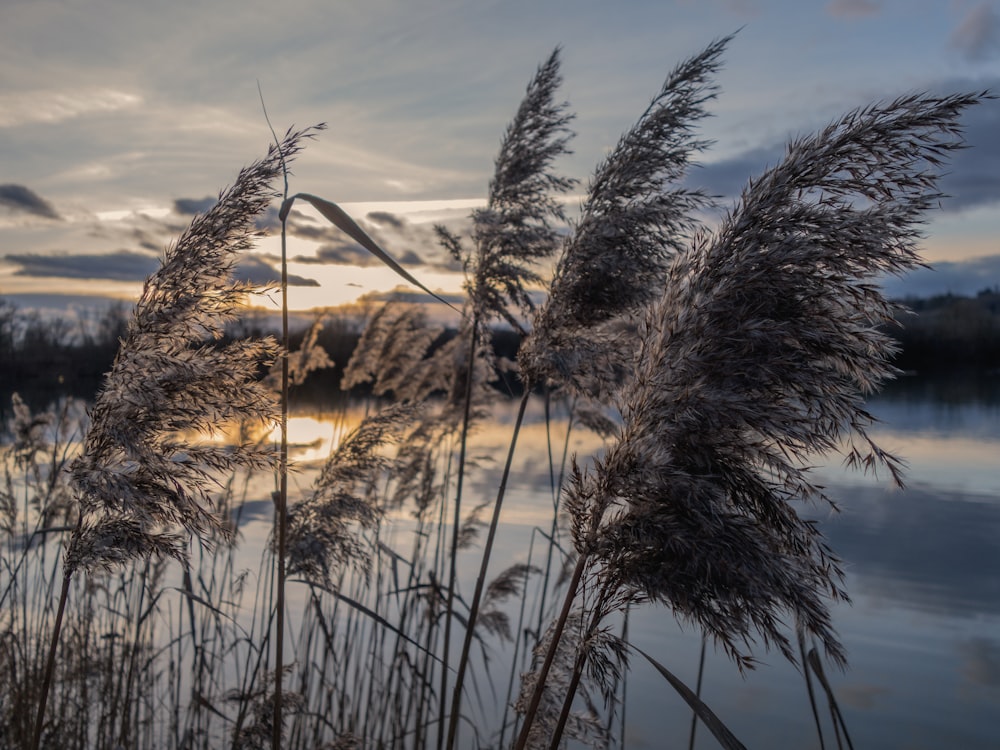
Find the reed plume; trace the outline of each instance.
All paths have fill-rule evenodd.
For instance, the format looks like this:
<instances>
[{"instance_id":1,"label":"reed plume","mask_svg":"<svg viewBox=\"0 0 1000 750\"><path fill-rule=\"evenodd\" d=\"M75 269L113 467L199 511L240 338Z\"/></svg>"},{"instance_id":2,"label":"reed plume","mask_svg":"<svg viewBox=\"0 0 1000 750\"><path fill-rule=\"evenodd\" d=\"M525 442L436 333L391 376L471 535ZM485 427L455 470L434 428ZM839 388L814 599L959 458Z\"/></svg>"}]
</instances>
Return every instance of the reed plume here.
<instances>
[{"instance_id":1,"label":"reed plume","mask_svg":"<svg viewBox=\"0 0 1000 750\"><path fill-rule=\"evenodd\" d=\"M503 136L489 188L487 207L473 211L475 253L471 260L471 279L467 287L478 318L484 321L495 315L519 330L521 325L514 311L530 311L533 307L527 287L542 281L533 266L557 251L559 239L558 226L565 222L563 207L554 195L571 190L576 181L553 172L553 162L568 151L568 143L573 134L568 127L573 118L566 102L558 103L554 97L561 83L559 48L537 70L515 115ZM443 244L460 257L460 246L453 237L442 236Z\"/></svg>"},{"instance_id":2,"label":"reed plume","mask_svg":"<svg viewBox=\"0 0 1000 750\"><path fill-rule=\"evenodd\" d=\"M284 163L299 150L309 131L287 132L282 143L270 148L265 158L243 169L213 207L194 219L175 244L166 250L161 268L146 280L110 372L95 400L80 456L69 466L72 488L79 506L77 525L65 546L63 580L37 716L33 748L41 744L45 709L71 578L76 570L109 570L151 555L185 560L189 536L195 535L210 547L216 537L229 538L230 526L212 507L212 490L218 487L220 475L275 466L273 452L255 445L215 445L190 438L218 432L228 423L276 420L278 406L270 390L258 379L258 370L278 357L279 347L273 339L217 344L251 287L231 278L239 255L250 249L258 233L253 222L275 196L271 183L282 173Z\"/></svg>"},{"instance_id":3,"label":"reed plume","mask_svg":"<svg viewBox=\"0 0 1000 750\"><path fill-rule=\"evenodd\" d=\"M874 280L918 266L920 216L940 198L935 186L942 158L960 145L958 115L981 97L965 94L946 97L910 96L852 112L812 137L792 141L782 162L751 183L712 237L701 233L671 267L664 293L644 317L639 371L621 398L624 426L618 443L570 493L576 499L593 495L594 533L576 536L579 547L594 553L608 572L641 597L670 604L676 613L703 626L742 666L749 663L743 648L757 636L795 660L780 622L790 612L802 628L819 639L834 662L844 663L844 651L831 627L825 598L846 599L840 566L813 523L798 516L793 501L830 502L805 468L808 460L845 446L847 463L867 469L883 468L901 485L901 462L871 441L863 399L896 373L891 362L896 347L879 326L894 323L894 309Z\"/></svg>"},{"instance_id":4,"label":"reed plume","mask_svg":"<svg viewBox=\"0 0 1000 750\"><path fill-rule=\"evenodd\" d=\"M310 495L289 508L287 539L287 566L289 574L302 574L309 581L328 589L333 587L332 573L348 565L364 573L370 568L370 554L358 530L374 528L384 512L375 495L376 484L393 465L392 460L379 451L385 446L401 439L403 430L414 417L418 407L407 404L398 404L368 417L337 446L323 467Z\"/></svg>"},{"instance_id":5,"label":"reed plume","mask_svg":"<svg viewBox=\"0 0 1000 750\"><path fill-rule=\"evenodd\" d=\"M192 441L189 436L218 433L225 425L244 421L274 423L278 412L276 398L258 377L260 368L276 360L280 349L272 338L216 344L253 287L231 279L236 261L258 237L254 222L275 196L271 185L282 173L281 153L286 160L298 152L308 131L288 132L279 148L272 146L265 158L243 169L234 183L205 214L198 216L165 255L161 268L146 280L118 354L91 411L91 423L80 455L70 468L83 522L68 544L66 570L117 564L152 551L183 559L188 533L210 542L213 534L229 535L228 524L213 511L211 495L220 476L242 469L262 469L274 466L272 451L252 444L228 446Z\"/></svg>"},{"instance_id":6,"label":"reed plume","mask_svg":"<svg viewBox=\"0 0 1000 750\"><path fill-rule=\"evenodd\" d=\"M731 35L715 42L671 71L649 106L595 170L579 218L563 246L547 298L535 316L532 333L518 355L523 378L539 384L551 379L558 383L575 383L586 392L605 389L605 383L620 381L622 363L630 360L627 353L608 354L615 342L635 340L632 336L621 337L621 331L603 327L625 315L637 312L657 296L670 263L699 225L696 214L711 203L705 192L678 186L696 155L710 143L695 136L696 125L708 115L704 106L718 94L713 79Z\"/></svg>"},{"instance_id":7,"label":"reed plume","mask_svg":"<svg viewBox=\"0 0 1000 750\"><path fill-rule=\"evenodd\" d=\"M391 300L379 309L368 323L345 369L341 383L342 389L346 390L370 382L374 396L393 396L398 400L420 404L436 392L449 390L445 374L453 370L427 358L429 347L443 332L442 328L428 325L426 313L418 307Z\"/></svg>"}]
</instances>

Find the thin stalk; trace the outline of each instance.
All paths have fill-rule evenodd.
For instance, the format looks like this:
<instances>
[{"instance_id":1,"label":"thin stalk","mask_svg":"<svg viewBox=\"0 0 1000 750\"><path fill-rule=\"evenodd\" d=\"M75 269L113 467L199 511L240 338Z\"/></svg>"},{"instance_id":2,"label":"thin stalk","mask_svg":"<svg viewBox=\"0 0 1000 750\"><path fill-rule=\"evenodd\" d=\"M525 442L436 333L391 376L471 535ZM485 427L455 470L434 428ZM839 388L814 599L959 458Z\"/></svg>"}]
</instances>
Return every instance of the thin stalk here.
<instances>
[{"instance_id":1,"label":"thin stalk","mask_svg":"<svg viewBox=\"0 0 1000 750\"><path fill-rule=\"evenodd\" d=\"M282 304L281 403L279 467L279 489L277 494L275 512L278 531L275 664L275 680L272 745L273 750L281 750L283 649L284 633L286 533L287 529L287 497L288 441L287 437L289 372L288 357L289 342L288 313L287 232L286 217L281 220L281 277L280 281ZM284 184L283 201L288 200L288 173L280 141L270 122L258 81L258 89L265 118L276 144L281 161Z\"/></svg>"},{"instance_id":2,"label":"thin stalk","mask_svg":"<svg viewBox=\"0 0 1000 750\"><path fill-rule=\"evenodd\" d=\"M623 675L622 682L621 711L619 746L620 750L625 750L626 719L627 699L627 672ZM628 642L628 628L631 605L626 605L623 624L622 641L627 644Z\"/></svg>"},{"instance_id":3,"label":"thin stalk","mask_svg":"<svg viewBox=\"0 0 1000 750\"><path fill-rule=\"evenodd\" d=\"M526 566L527 564L522 591L518 622L515 634L515 646L511 661L511 667L503 714L501 722L500 736L497 747L503 748L507 726L507 710L511 703L514 679L517 669L517 665L521 643L521 637L526 607L529 572L532 564L535 534L538 530L536 526L532 531L530 538Z\"/></svg>"},{"instance_id":4,"label":"thin stalk","mask_svg":"<svg viewBox=\"0 0 1000 750\"><path fill-rule=\"evenodd\" d=\"M820 748L820 750L825 750L825 745L822 728L817 705L806 652L804 634L801 629L797 627L798 633L798 642L803 672L806 684L809 701L817 732Z\"/></svg>"},{"instance_id":5,"label":"thin stalk","mask_svg":"<svg viewBox=\"0 0 1000 750\"><path fill-rule=\"evenodd\" d=\"M55 662L61 629L73 571L68 569L63 576L63 581L46 666L41 689L41 694L32 743L33 750L39 750L44 721L45 710L55 666Z\"/></svg>"},{"instance_id":6,"label":"thin stalk","mask_svg":"<svg viewBox=\"0 0 1000 750\"><path fill-rule=\"evenodd\" d=\"M563 447L558 482L553 481L553 514L542 584L542 588L538 608L538 617L536 633L536 640L541 638L542 629L550 579L553 554L556 544L556 536L558 532L558 517L561 500L561 491L569 449L569 444L573 426L575 410L575 399L569 404L568 422ZM554 475L554 463L552 459L550 447L550 475ZM548 433L549 424L548 412L546 417ZM547 405L549 396L547 390L546 399Z\"/></svg>"},{"instance_id":7,"label":"thin stalk","mask_svg":"<svg viewBox=\"0 0 1000 750\"><path fill-rule=\"evenodd\" d=\"M698 674L696 686L696 695L700 700L704 672L707 638L703 633L700 654ZM693 750L695 742L697 724L698 720L697 712L693 711L692 720L689 738L689 750Z\"/></svg>"},{"instance_id":8,"label":"thin stalk","mask_svg":"<svg viewBox=\"0 0 1000 750\"><path fill-rule=\"evenodd\" d=\"M564 599L563 606L555 625L552 637L545 658L536 678L532 694L515 748L515 750L524 750L529 736L531 727L540 703L545 683L574 600L587 562L587 556L581 554L576 565Z\"/></svg>"},{"instance_id":9,"label":"thin stalk","mask_svg":"<svg viewBox=\"0 0 1000 750\"><path fill-rule=\"evenodd\" d=\"M517 441L531 391L526 383L519 406L507 457L501 479L490 525L484 547L481 565L468 617L468 622L457 672L449 720L447 749L453 750L457 729L463 683L482 596L490 557L497 529L499 525L499 519Z\"/></svg>"},{"instance_id":10,"label":"thin stalk","mask_svg":"<svg viewBox=\"0 0 1000 750\"><path fill-rule=\"evenodd\" d=\"M446 607L440 694L441 705L437 747L441 750L444 739L445 708L447 703L447 685L452 616L457 573L457 564L458 544L461 521L461 504L471 407L471 401L479 322L478 313L474 313L467 366L460 447L455 500L447 600ZM463 659L460 663L456 685L456 689L460 689L464 663L467 653L463 647ZM449 724L448 749L452 749L454 718ZM471 615L466 632L466 644L470 641L473 622ZM453 699L452 706L453 717L457 706Z\"/></svg>"},{"instance_id":11,"label":"thin stalk","mask_svg":"<svg viewBox=\"0 0 1000 750\"><path fill-rule=\"evenodd\" d=\"M605 584L597 600L587 629L581 639L581 647L575 661L573 673L565 695L559 719L550 741L549 750L558 750L579 684L581 680L588 652L584 646L594 634L605 613L605 603L611 592L611 585Z\"/></svg>"}]
</instances>

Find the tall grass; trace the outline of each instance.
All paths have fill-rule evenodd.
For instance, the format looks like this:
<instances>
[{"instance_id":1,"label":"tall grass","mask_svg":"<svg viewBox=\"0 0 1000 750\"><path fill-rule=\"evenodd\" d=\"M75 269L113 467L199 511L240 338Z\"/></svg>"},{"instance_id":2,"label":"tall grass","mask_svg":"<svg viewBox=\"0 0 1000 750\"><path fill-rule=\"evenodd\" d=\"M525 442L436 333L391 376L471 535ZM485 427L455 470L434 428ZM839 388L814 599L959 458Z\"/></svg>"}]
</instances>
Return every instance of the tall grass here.
<instances>
[{"instance_id":1,"label":"tall grass","mask_svg":"<svg viewBox=\"0 0 1000 750\"><path fill-rule=\"evenodd\" d=\"M775 649L828 687L813 640L835 665L847 659L830 619L830 603L848 598L839 561L799 504L831 502L805 469L810 459L846 444L849 462L902 480L902 463L870 440L864 398L892 375L893 345L880 329L895 313L872 279L916 266L919 221L936 200L937 170L960 141L959 115L986 94L904 97L850 113L814 136L793 140L784 160L757 178L711 231L700 223L711 200L681 183L705 143L695 131L713 98L726 37L672 70L644 113L595 169L577 219L566 230L561 196L575 184L557 170L571 137L569 105L559 102L559 50L541 64L501 142L486 207L473 213L467 239L440 227L439 239L467 270L467 302L450 337L413 307L389 304L372 317L345 369L344 388L369 387L362 413L340 412L335 446L322 465L294 467L266 439L280 415L278 392L301 385L310 369L330 365L313 329L291 354L270 339L219 341L249 289L231 280L234 263L254 240L253 222L275 196L273 186L312 131L289 132L178 239L143 290L104 386L86 415L70 401L36 415L17 399L2 450L0 608L0 729L5 747L492 747L514 736L517 747L559 747L569 736L606 747L624 735L623 697L631 649L624 617L634 608L657 602L717 645L742 670L754 667L760 647ZM490 558L522 420L538 390L547 411L565 409L567 434L549 436L552 523L524 542L527 557L490 577ZM516 367L524 387L497 493L467 501L480 470L469 440L503 395L489 383ZM241 556L239 526L273 487L276 508L273 537L251 569ZM301 198L395 268L390 254L331 201L286 191L281 217ZM717 715L653 656L644 654L725 747L741 747ZM506 323L523 337L517 365L498 361L489 342L494 322ZM570 429L607 436L598 456L569 458ZM457 572L471 560L479 572L470 596ZM485 694L506 681L509 698L495 711ZM556 256L544 304L531 304ZM494 657L511 640L514 654L502 670Z\"/></svg>"}]
</instances>

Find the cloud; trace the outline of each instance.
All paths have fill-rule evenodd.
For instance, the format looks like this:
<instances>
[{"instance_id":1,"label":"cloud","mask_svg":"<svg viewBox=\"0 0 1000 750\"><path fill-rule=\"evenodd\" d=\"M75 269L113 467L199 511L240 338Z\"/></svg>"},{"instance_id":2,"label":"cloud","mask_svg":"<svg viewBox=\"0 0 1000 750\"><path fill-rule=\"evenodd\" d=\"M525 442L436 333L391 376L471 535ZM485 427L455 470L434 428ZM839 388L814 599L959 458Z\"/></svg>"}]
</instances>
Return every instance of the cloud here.
<instances>
[{"instance_id":1,"label":"cloud","mask_svg":"<svg viewBox=\"0 0 1000 750\"><path fill-rule=\"evenodd\" d=\"M0 94L0 127L9 127L32 123L56 123L92 113L109 112L137 106L142 102L142 98L132 93L111 89L79 88L73 91L31 91Z\"/></svg>"},{"instance_id":2,"label":"cloud","mask_svg":"<svg viewBox=\"0 0 1000 750\"><path fill-rule=\"evenodd\" d=\"M267 286L277 284L281 276L280 271L261 258L248 255L239 262L234 272L234 276L237 280L247 282L255 286ZM287 279L289 286L308 287L318 287L319 283L316 280L292 274L288 274Z\"/></svg>"},{"instance_id":3,"label":"cloud","mask_svg":"<svg viewBox=\"0 0 1000 750\"><path fill-rule=\"evenodd\" d=\"M61 219L59 215L49 203L25 186L13 184L0 185L0 205L17 212L25 213L51 219Z\"/></svg>"},{"instance_id":4,"label":"cloud","mask_svg":"<svg viewBox=\"0 0 1000 750\"><path fill-rule=\"evenodd\" d=\"M1000 101L988 100L966 110L961 119L966 147L947 155L938 186L947 197L941 201L941 211L954 212L1000 202L1000 140L995 136L1000 130ZM685 182L685 187L702 189L731 201L737 197L750 178L756 178L767 168L778 164L785 156L785 143L771 143L750 149L727 159L702 165L690 171ZM977 91L1000 88L1000 77L975 81L951 80L928 88L938 96L961 91Z\"/></svg>"},{"instance_id":5,"label":"cloud","mask_svg":"<svg viewBox=\"0 0 1000 750\"><path fill-rule=\"evenodd\" d=\"M951 34L950 45L971 62L982 62L996 57L1000 51L1000 18L989 3L982 3L969 11Z\"/></svg>"},{"instance_id":6,"label":"cloud","mask_svg":"<svg viewBox=\"0 0 1000 750\"><path fill-rule=\"evenodd\" d=\"M175 199L173 209L175 213L183 215L192 215L204 213L215 205L218 200L213 197L209 196L201 199L193 199L183 198Z\"/></svg>"},{"instance_id":7,"label":"cloud","mask_svg":"<svg viewBox=\"0 0 1000 750\"><path fill-rule=\"evenodd\" d=\"M49 254L10 254L3 259L9 263L20 266L13 275L47 278L101 279L119 281L141 281L158 269L160 265L160 256L126 250L121 250L113 253L101 254L69 254L65 253ZM280 279L280 271L259 257L247 256L238 263L234 275L237 279L259 286L274 284ZM292 286L320 286L316 280L289 274L288 283Z\"/></svg>"},{"instance_id":8,"label":"cloud","mask_svg":"<svg viewBox=\"0 0 1000 750\"><path fill-rule=\"evenodd\" d=\"M121 250L116 252L103 254L11 254L6 256L5 261L21 266L13 274L17 276L46 277L84 279L102 279L122 281L138 281L145 278L159 267L159 258L153 255L126 250Z\"/></svg>"},{"instance_id":9,"label":"cloud","mask_svg":"<svg viewBox=\"0 0 1000 750\"><path fill-rule=\"evenodd\" d=\"M881 10L880 4L871 0L831 0L827 5L825 9L828 15L838 18L848 19L866 17L872 16L878 14Z\"/></svg>"},{"instance_id":10,"label":"cloud","mask_svg":"<svg viewBox=\"0 0 1000 750\"><path fill-rule=\"evenodd\" d=\"M365 218L372 222L382 225L386 225L398 230L402 230L406 224L405 220L388 211L375 211L367 213Z\"/></svg>"},{"instance_id":11,"label":"cloud","mask_svg":"<svg viewBox=\"0 0 1000 750\"><path fill-rule=\"evenodd\" d=\"M767 167L776 165L784 156L785 150L782 144L753 148L733 157L713 163L699 165L690 171L685 181L685 186L692 189L699 188L712 195L727 199L733 199L740 195L748 180L756 177Z\"/></svg>"},{"instance_id":12,"label":"cloud","mask_svg":"<svg viewBox=\"0 0 1000 750\"><path fill-rule=\"evenodd\" d=\"M364 267L377 266L382 263L367 250L360 245L351 241L340 241L323 245L316 250L315 257L301 256L294 259L298 262L305 262L321 264L331 264L350 265Z\"/></svg>"},{"instance_id":13,"label":"cloud","mask_svg":"<svg viewBox=\"0 0 1000 750\"><path fill-rule=\"evenodd\" d=\"M439 307L441 299L456 306L464 305L465 297L460 294L450 294L438 293L440 300L420 291L415 291L407 287L397 287L393 290L368 292L359 297L359 301L379 303L384 302L396 302L410 304L428 304L435 308Z\"/></svg>"},{"instance_id":14,"label":"cloud","mask_svg":"<svg viewBox=\"0 0 1000 750\"><path fill-rule=\"evenodd\" d=\"M415 224L393 213L381 211L367 213L365 220L359 220L358 224L399 263L409 266L423 266L437 270L458 271L462 268L440 245L433 226L425 223ZM323 242L313 255L298 255L293 260L300 263L353 265L365 267L376 266L382 263L372 254L335 227L319 225L300 215L300 219L289 222L289 234L298 238ZM468 229L468 217L462 217L459 221L448 222L449 228L457 234L461 234Z\"/></svg>"}]
</instances>

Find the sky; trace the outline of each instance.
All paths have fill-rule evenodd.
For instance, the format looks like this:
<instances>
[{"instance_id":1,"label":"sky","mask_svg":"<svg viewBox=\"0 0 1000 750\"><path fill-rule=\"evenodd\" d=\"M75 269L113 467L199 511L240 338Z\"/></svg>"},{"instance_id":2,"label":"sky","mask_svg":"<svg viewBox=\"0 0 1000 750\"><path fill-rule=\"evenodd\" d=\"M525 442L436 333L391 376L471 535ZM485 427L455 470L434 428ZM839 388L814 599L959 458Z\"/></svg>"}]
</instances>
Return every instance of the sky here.
<instances>
[{"instance_id":1,"label":"sky","mask_svg":"<svg viewBox=\"0 0 1000 750\"><path fill-rule=\"evenodd\" d=\"M340 204L427 286L450 295L461 290L461 275L435 242L432 225L440 221L460 232L470 210L483 202L501 136L538 64L560 45L564 83L561 92L575 113L573 153L558 164L564 173L585 183L594 166L642 112L672 67L716 39L739 30L725 53L719 95L700 131L713 142L688 180L732 201L748 179L779 159L788 138L813 132L853 108L913 92L1000 91L1000 0L548 0L365 0L286 0L280 4L248 0L0 0L0 294L21 307L77 308L108 297L131 298L172 239L246 164L263 155L272 136L262 113L258 84L276 130L325 122L328 126L299 156L290 179L292 192L310 192ZM1000 100L973 108L963 119L969 148L954 157L940 186L949 196L927 218L922 255L935 268L886 283L890 294L972 293L1000 282ZM289 246L292 309L334 305L394 288L395 276L305 208L292 216ZM260 222L272 232L239 267L243 278L262 283L275 277L278 248L273 211Z\"/></svg>"}]
</instances>

